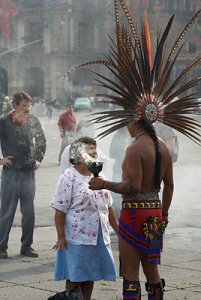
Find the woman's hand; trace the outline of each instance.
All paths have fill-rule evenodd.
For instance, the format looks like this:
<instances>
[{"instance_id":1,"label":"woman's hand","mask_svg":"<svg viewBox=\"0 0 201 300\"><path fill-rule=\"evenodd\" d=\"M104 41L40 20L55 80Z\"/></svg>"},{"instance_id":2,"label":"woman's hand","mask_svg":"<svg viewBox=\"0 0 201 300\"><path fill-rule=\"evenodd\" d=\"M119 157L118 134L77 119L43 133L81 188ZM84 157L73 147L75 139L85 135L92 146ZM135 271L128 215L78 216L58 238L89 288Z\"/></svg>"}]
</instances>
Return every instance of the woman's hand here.
<instances>
[{"instance_id":1,"label":"woman's hand","mask_svg":"<svg viewBox=\"0 0 201 300\"><path fill-rule=\"evenodd\" d=\"M65 249L67 245L67 241L65 237L61 238L59 238L56 243L53 247L54 250L64 250Z\"/></svg>"}]
</instances>

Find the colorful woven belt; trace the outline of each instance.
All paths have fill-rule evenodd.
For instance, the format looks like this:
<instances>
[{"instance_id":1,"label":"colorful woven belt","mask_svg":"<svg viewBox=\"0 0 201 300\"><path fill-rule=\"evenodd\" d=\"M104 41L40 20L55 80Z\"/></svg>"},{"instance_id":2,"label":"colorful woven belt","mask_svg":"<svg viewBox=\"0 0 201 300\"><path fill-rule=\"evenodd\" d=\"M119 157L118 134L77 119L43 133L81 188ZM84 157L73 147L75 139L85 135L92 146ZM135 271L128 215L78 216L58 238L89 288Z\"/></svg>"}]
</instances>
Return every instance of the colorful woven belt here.
<instances>
[{"instance_id":1,"label":"colorful woven belt","mask_svg":"<svg viewBox=\"0 0 201 300\"><path fill-rule=\"evenodd\" d=\"M157 209L161 208L161 202L160 200L157 200L153 201L123 201L122 204L122 209Z\"/></svg>"},{"instance_id":2,"label":"colorful woven belt","mask_svg":"<svg viewBox=\"0 0 201 300\"><path fill-rule=\"evenodd\" d=\"M124 197L123 196L123 201L133 202L144 201L148 201L152 200L153 201L160 200L159 197L159 191L155 190L157 191L145 192L141 192L134 194L136 195L132 195Z\"/></svg>"}]
</instances>

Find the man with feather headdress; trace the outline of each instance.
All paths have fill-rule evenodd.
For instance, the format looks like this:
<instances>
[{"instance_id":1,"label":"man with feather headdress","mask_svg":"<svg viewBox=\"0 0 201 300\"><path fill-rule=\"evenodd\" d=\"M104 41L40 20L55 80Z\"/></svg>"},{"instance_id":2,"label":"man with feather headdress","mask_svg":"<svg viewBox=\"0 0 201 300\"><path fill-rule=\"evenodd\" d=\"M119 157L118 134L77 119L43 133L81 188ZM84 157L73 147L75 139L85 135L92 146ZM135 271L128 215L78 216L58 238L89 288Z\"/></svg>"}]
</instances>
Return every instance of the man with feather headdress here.
<instances>
[{"instance_id":1,"label":"man with feather headdress","mask_svg":"<svg viewBox=\"0 0 201 300\"><path fill-rule=\"evenodd\" d=\"M119 245L121 264L121 273L123 277L123 299L141 299L141 291L139 279L139 265L142 264L143 270L147 279L146 288L149 300L163 300L163 290L165 283L160 277L158 270L162 248L162 239L164 230L168 222L168 213L173 193L173 181L172 160L167 147L157 136L153 124L157 121L169 126L185 135L200 145L200 123L192 116L200 113L197 109L197 94L191 91L197 85L201 77L186 80L191 72L201 63L201 57L197 58L191 65L186 67L175 79L172 75L172 69L182 49L181 43L187 31L201 13L201 9L193 16L178 36L170 49L169 53L165 53L165 46L172 24L174 16L171 17L162 34L158 34L155 54L152 53L152 46L147 17L145 12L140 35L139 35L133 22L124 0L114 0L116 27L116 40L111 40L110 53L102 60L87 62L77 67L98 64L103 65L113 73L114 80L98 73L97 81L99 85L111 91L111 95L97 94L108 99L112 103L121 106L123 110L111 111L104 111L96 114L92 122L97 124L104 123L101 127L106 129L97 136L103 137L126 125L130 134L134 139L133 143L127 148L122 165L122 182L118 183L106 181L102 177L92 178L89 184L92 190L106 189L123 195L122 208L119 225ZM121 23L119 14L119 3L128 21L128 27ZM163 182L162 201L158 198L161 182Z\"/></svg>"}]
</instances>

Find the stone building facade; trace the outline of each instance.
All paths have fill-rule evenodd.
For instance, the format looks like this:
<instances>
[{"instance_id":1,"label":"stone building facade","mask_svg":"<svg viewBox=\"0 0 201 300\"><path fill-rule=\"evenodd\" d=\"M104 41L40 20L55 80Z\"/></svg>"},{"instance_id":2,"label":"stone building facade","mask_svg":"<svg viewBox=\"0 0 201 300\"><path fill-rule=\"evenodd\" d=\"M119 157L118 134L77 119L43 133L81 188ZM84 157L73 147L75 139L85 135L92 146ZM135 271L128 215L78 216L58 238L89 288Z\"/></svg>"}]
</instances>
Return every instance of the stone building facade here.
<instances>
[{"instance_id":1,"label":"stone building facade","mask_svg":"<svg viewBox=\"0 0 201 300\"><path fill-rule=\"evenodd\" d=\"M30 93L32 97L39 100L51 98L59 101L64 102L70 97L75 97L89 93L92 88L91 85L94 75L86 68L81 69L73 73L70 77L62 79L61 76L67 72L74 66L89 60L95 60L103 57L103 53L108 52L108 33L113 37L114 27L113 0L2 0L7 4L0 8L1 12L0 17L0 94L10 95L19 90L23 89ZM175 14L175 21L174 25L175 35L178 31L194 13L199 5L199 1L193 0L126 0L137 22L140 21L139 17L145 9L147 10L152 34L156 36L156 27L163 27L170 15ZM176 73L200 53L201 39L201 17L187 35L189 35L188 41L185 45L180 59L175 68ZM7 21L7 28L2 22L2 15L6 17L3 21ZM99 66L94 69L99 71Z\"/></svg>"},{"instance_id":2,"label":"stone building facade","mask_svg":"<svg viewBox=\"0 0 201 300\"><path fill-rule=\"evenodd\" d=\"M107 26L107 0L45 0L26 0L12 1L4 0L11 4L17 6L19 9L15 16L9 15L8 20L11 31L8 37L4 31L4 27L0 32L0 93L10 95L19 90L23 89L30 93L32 97L41 99L51 97L51 98L65 101L68 95L87 93L86 87L88 87L93 79L91 73L86 68L76 71L69 80L60 78L74 66L92 59L96 60L101 57L106 48Z\"/></svg>"}]
</instances>

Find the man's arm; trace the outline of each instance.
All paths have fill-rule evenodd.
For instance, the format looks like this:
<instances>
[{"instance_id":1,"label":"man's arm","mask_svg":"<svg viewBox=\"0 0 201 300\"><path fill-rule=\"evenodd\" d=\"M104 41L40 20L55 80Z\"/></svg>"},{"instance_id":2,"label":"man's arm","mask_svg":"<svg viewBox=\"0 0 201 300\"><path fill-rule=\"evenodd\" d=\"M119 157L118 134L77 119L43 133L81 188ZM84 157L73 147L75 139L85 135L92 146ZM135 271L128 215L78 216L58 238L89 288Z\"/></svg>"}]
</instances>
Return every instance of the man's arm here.
<instances>
[{"instance_id":1,"label":"man's arm","mask_svg":"<svg viewBox=\"0 0 201 300\"><path fill-rule=\"evenodd\" d=\"M63 126L63 119L61 114L57 123L60 133L60 136L63 137L64 137L65 133Z\"/></svg>"},{"instance_id":2,"label":"man's arm","mask_svg":"<svg viewBox=\"0 0 201 300\"><path fill-rule=\"evenodd\" d=\"M107 181L100 177L92 178L89 183L89 188L95 190L106 189L111 191L117 193L125 195L135 194L139 192L141 188L142 171L141 158L138 152L138 148L136 151L133 146L129 146L131 147L128 147L126 153L122 166L123 178L129 178L127 179L126 179L121 182L113 182Z\"/></svg>"},{"instance_id":3,"label":"man's arm","mask_svg":"<svg viewBox=\"0 0 201 300\"><path fill-rule=\"evenodd\" d=\"M103 189L106 189L116 193L127 195L128 194L132 194L138 192L138 190L134 187L133 183L129 180L124 180L126 181L118 182L119 183L115 182L105 181L103 183Z\"/></svg>"},{"instance_id":4,"label":"man's arm","mask_svg":"<svg viewBox=\"0 0 201 300\"><path fill-rule=\"evenodd\" d=\"M134 194L138 192L139 192L139 190L135 188L135 187L132 181L131 180L127 180L120 182L112 182L108 181L101 177L95 177L91 179L89 183L89 188L93 190L97 190L106 189L113 192L125 195Z\"/></svg>"},{"instance_id":5,"label":"man's arm","mask_svg":"<svg viewBox=\"0 0 201 300\"><path fill-rule=\"evenodd\" d=\"M58 125L59 130L60 132L60 136L63 137L64 137L65 133L65 132L62 126Z\"/></svg>"},{"instance_id":6,"label":"man's arm","mask_svg":"<svg viewBox=\"0 0 201 300\"><path fill-rule=\"evenodd\" d=\"M35 135L35 146L36 158L36 162L38 161L40 164L43 159L45 154L46 148L46 139L42 128L40 123L36 118L35 130L36 134Z\"/></svg>"},{"instance_id":7,"label":"man's arm","mask_svg":"<svg viewBox=\"0 0 201 300\"><path fill-rule=\"evenodd\" d=\"M167 223L168 221L168 214L169 208L171 204L174 187L173 176L173 171L172 162L171 160L168 166L167 170L163 179L164 186L162 196L162 209L163 219L165 219Z\"/></svg>"}]
</instances>

